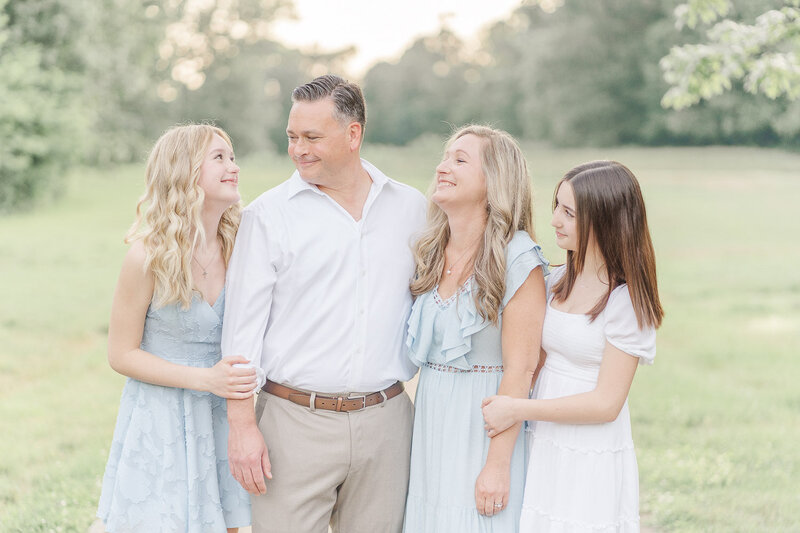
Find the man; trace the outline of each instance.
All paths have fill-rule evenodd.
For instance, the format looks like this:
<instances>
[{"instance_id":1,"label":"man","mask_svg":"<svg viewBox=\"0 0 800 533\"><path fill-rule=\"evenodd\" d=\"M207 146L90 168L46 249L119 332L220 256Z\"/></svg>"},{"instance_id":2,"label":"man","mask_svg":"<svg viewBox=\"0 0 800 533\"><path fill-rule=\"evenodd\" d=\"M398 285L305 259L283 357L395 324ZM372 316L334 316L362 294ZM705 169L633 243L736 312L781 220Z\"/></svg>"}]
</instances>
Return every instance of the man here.
<instances>
[{"instance_id":1,"label":"man","mask_svg":"<svg viewBox=\"0 0 800 533\"><path fill-rule=\"evenodd\" d=\"M328 74L294 89L288 123L289 153L298 169L289 180L265 193L245 209L229 267L222 346L223 355L244 354L256 368L262 387L254 412L252 400L228 400L230 466L235 478L252 494L254 532L326 533L329 523L335 532L376 533L401 531L407 489L413 408L400 382L410 379L416 370L405 355L404 337L411 300L408 286L414 267L410 246L424 223L425 198L416 190L392 180L359 156L366 120L365 105L359 86Z\"/></svg>"}]
</instances>

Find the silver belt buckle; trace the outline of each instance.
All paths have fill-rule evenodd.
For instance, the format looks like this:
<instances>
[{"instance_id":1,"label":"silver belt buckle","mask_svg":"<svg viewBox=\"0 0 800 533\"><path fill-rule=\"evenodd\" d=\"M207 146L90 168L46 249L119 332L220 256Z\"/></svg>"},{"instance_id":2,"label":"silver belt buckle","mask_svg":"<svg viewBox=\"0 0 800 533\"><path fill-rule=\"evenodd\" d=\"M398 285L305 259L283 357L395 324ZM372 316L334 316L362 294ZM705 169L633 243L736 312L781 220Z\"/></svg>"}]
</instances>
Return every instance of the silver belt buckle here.
<instances>
[{"instance_id":1,"label":"silver belt buckle","mask_svg":"<svg viewBox=\"0 0 800 533\"><path fill-rule=\"evenodd\" d=\"M366 404L366 399L367 395L359 395L355 396L349 395L347 397L348 400L354 400L361 399L362 401L362 405L360 408L351 410L348 412L358 412L363 410L367 407Z\"/></svg>"}]
</instances>

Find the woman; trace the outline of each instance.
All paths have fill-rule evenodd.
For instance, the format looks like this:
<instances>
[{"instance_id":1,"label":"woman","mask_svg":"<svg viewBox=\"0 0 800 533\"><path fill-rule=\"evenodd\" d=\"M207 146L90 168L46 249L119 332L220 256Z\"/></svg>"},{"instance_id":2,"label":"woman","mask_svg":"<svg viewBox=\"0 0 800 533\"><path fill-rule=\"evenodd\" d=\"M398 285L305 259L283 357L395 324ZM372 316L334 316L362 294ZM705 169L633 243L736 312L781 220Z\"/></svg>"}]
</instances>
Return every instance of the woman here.
<instances>
[{"instance_id":1,"label":"woman","mask_svg":"<svg viewBox=\"0 0 800 533\"><path fill-rule=\"evenodd\" d=\"M137 207L137 218L125 242L133 242L124 260L112 306L109 333L108 360L113 369L127 377L105 474L98 513L108 532L207 532L232 531L251 522L248 496L230 474L227 462L226 398L248 398L257 384L254 370L234 366L247 361L242 357L219 358L226 264L232 250L239 219L238 169L229 137L223 130L207 125L191 125L172 128L156 142L146 166L146 191Z\"/></svg>"},{"instance_id":2,"label":"woman","mask_svg":"<svg viewBox=\"0 0 800 533\"><path fill-rule=\"evenodd\" d=\"M480 126L468 126L455 133L448 142L442 162L437 166L426 231L415 247L416 277L410 288L416 297L408 323L409 358L421 368L417 392L409 488L404 528L407 533L516 532L524 483L524 451L520 425L489 440L484 433L479 401L486 395L498 393L527 398L538 357L545 302L544 276L547 263L533 239L531 191L525 160L516 142L507 133Z\"/></svg>"},{"instance_id":3,"label":"woman","mask_svg":"<svg viewBox=\"0 0 800 533\"><path fill-rule=\"evenodd\" d=\"M646 219L645 207L637 179L626 167L613 161L595 161L578 166L567 173L556 188L552 219L558 246L568 251L566 264L555 269L548 280L548 307L541 339L546 358L531 399L514 399L504 395L486 398L483 411L489 436L497 435L524 420L530 420L530 454L520 530L524 532L554 531L639 532L637 465L632 441L627 396L638 364L652 364L655 354L655 330L661 323L663 312L658 296L654 253Z\"/></svg>"}]
</instances>

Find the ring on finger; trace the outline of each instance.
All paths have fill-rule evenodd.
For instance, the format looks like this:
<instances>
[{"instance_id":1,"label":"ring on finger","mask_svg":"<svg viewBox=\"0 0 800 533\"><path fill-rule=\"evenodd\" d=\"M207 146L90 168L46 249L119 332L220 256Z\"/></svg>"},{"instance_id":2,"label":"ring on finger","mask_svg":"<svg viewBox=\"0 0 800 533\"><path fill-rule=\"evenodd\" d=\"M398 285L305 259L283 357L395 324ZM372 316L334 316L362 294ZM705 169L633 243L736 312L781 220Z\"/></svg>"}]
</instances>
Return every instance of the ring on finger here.
<instances>
[{"instance_id":1,"label":"ring on finger","mask_svg":"<svg viewBox=\"0 0 800 533\"><path fill-rule=\"evenodd\" d=\"M503 506L503 504L501 503L494 503L494 508L497 509L501 509Z\"/></svg>"}]
</instances>

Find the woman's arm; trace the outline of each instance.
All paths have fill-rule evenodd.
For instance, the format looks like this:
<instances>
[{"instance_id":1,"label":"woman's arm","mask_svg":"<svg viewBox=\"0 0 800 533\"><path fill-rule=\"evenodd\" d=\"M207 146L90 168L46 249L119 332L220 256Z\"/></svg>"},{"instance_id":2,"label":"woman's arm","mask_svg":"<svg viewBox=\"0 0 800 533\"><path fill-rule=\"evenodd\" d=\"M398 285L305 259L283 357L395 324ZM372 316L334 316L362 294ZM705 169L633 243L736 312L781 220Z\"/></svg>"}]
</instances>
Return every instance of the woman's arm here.
<instances>
[{"instance_id":1,"label":"woman's arm","mask_svg":"<svg viewBox=\"0 0 800 533\"><path fill-rule=\"evenodd\" d=\"M596 387L592 391L554 399L517 399L506 396L493 396L483 400L483 411L487 430L490 437L523 420L534 420L573 424L592 424L609 422L616 419L626 400L638 363L639 359L622 351L611 344L606 342Z\"/></svg>"},{"instance_id":2,"label":"woman's arm","mask_svg":"<svg viewBox=\"0 0 800 533\"><path fill-rule=\"evenodd\" d=\"M502 353L504 372L497 393L520 398L528 398L532 379L537 366L545 308L545 290L542 268L534 269L503 310L502 323ZM521 424L516 424L512 429L492 437L485 465L477 479L475 489L476 507L481 514L490 516L504 508L508 501L510 481L510 462ZM494 503L502 503L502 507L495 508Z\"/></svg>"},{"instance_id":3,"label":"woman's arm","mask_svg":"<svg viewBox=\"0 0 800 533\"><path fill-rule=\"evenodd\" d=\"M152 384L211 392L225 398L243 399L251 396L256 385L255 370L248 368L238 368L231 365L248 362L242 357L227 357L211 368L196 368L169 362L140 348L146 314L153 294L154 278L152 273L144 271L145 251L141 241L136 241L126 254L113 299L108 340L108 358L110 366L120 374Z\"/></svg>"}]
</instances>

